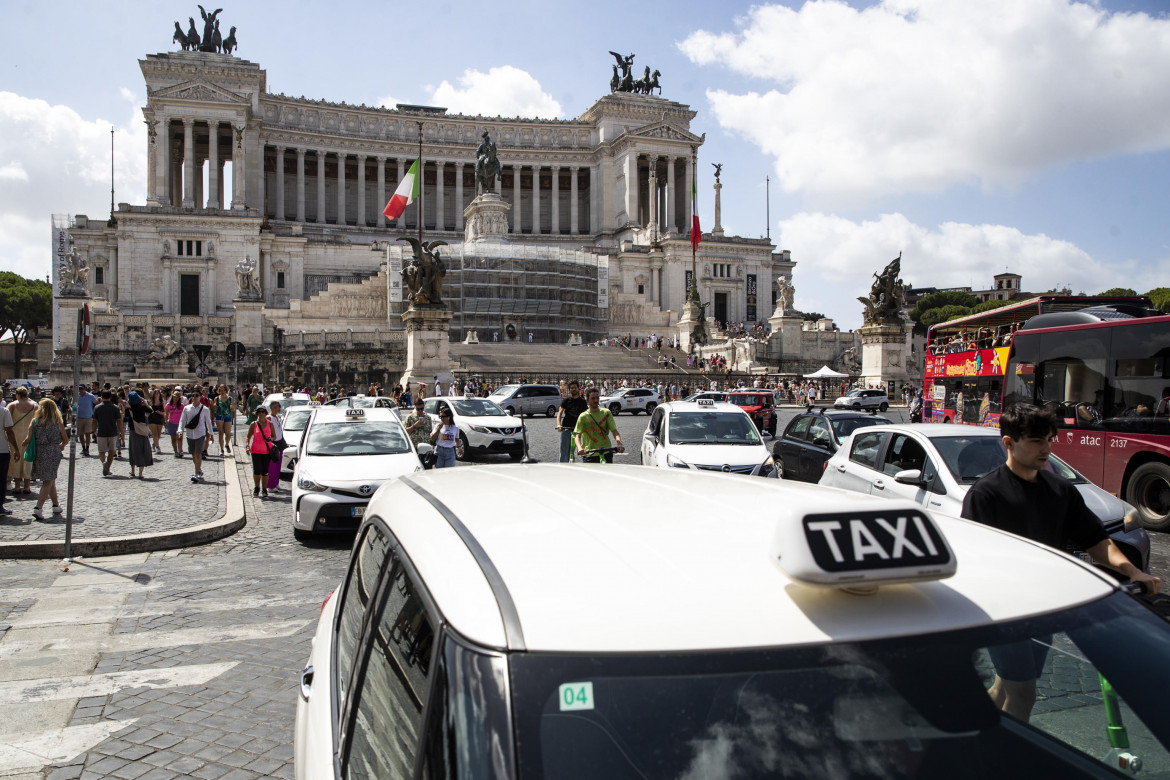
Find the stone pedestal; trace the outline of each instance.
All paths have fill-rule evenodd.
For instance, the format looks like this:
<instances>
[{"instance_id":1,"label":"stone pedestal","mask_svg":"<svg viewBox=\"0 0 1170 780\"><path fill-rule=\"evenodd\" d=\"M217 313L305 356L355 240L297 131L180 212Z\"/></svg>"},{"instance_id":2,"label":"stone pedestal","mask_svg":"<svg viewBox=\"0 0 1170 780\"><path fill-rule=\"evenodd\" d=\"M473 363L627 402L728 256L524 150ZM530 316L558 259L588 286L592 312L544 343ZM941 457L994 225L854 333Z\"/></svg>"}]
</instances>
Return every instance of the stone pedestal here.
<instances>
[{"instance_id":1,"label":"stone pedestal","mask_svg":"<svg viewBox=\"0 0 1170 780\"><path fill-rule=\"evenodd\" d=\"M682 311L682 316L677 323L679 334L679 349L685 352L689 352L693 346L700 346L697 344L693 344L692 333L702 317L702 310L698 303L688 299L684 304Z\"/></svg>"},{"instance_id":2,"label":"stone pedestal","mask_svg":"<svg viewBox=\"0 0 1170 780\"><path fill-rule=\"evenodd\" d=\"M464 209L465 227L465 242L489 240L500 241L506 240L508 229L507 214L511 207L496 192L488 192L478 196Z\"/></svg>"},{"instance_id":3,"label":"stone pedestal","mask_svg":"<svg viewBox=\"0 0 1170 780\"><path fill-rule=\"evenodd\" d=\"M59 296L54 296L56 322L54 330L56 338L49 373L51 386L61 385L67 387L73 383L74 358L77 346L77 324L84 304L91 301L85 296ZM82 378L88 381L92 378L92 358L82 357ZM23 349L23 357L32 357L36 346L26 345Z\"/></svg>"},{"instance_id":4,"label":"stone pedestal","mask_svg":"<svg viewBox=\"0 0 1170 780\"><path fill-rule=\"evenodd\" d=\"M235 312L233 320L234 330L234 340L240 342L249 350L260 348L263 343L263 318L262 314L265 303L261 300L244 300L238 299L233 302Z\"/></svg>"},{"instance_id":5,"label":"stone pedestal","mask_svg":"<svg viewBox=\"0 0 1170 780\"><path fill-rule=\"evenodd\" d=\"M803 317L789 315L778 309L768 320L771 327L770 341L772 341L774 355L799 357L802 353L802 337Z\"/></svg>"},{"instance_id":6,"label":"stone pedestal","mask_svg":"<svg viewBox=\"0 0 1170 780\"><path fill-rule=\"evenodd\" d=\"M464 344L479 344L480 342L477 331L473 329L471 329L466 332L465 337L463 341Z\"/></svg>"},{"instance_id":7,"label":"stone pedestal","mask_svg":"<svg viewBox=\"0 0 1170 780\"><path fill-rule=\"evenodd\" d=\"M431 389L438 380L445 388L449 387L452 377L449 354L449 327L453 313L444 309L422 309L410 308L401 315L406 333L406 368L400 381L405 388L409 388L413 396L417 394L419 384L424 383Z\"/></svg>"},{"instance_id":8,"label":"stone pedestal","mask_svg":"<svg viewBox=\"0 0 1170 780\"><path fill-rule=\"evenodd\" d=\"M887 388L887 382L908 383L910 379L908 368L911 355L909 338L913 325L909 323L892 323L894 324L866 325L858 329L862 339L862 385L867 388L876 387Z\"/></svg>"}]
</instances>

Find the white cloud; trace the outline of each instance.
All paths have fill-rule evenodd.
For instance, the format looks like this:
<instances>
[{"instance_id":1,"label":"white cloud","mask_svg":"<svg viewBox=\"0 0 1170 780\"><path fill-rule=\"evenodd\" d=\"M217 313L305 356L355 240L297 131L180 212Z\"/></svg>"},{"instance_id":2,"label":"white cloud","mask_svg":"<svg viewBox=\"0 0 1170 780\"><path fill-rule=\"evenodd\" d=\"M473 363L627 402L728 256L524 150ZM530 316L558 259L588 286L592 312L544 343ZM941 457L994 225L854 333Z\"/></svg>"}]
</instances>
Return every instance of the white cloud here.
<instances>
[{"instance_id":1,"label":"white cloud","mask_svg":"<svg viewBox=\"0 0 1170 780\"><path fill-rule=\"evenodd\" d=\"M754 7L735 33L694 32L678 46L697 65L721 65L765 82L765 91L735 94L717 88L706 93L721 126L744 136L772 156L784 190L805 193L826 205L900 192L937 192L957 183L980 183L984 188L1010 187L1041 170L1067 162L1170 147L1170 79L1170 21L1139 14L1108 13L1097 6L1070 0L884 0L861 11L836 0L809 0L798 10L777 6Z\"/></svg>"},{"instance_id":2,"label":"white cloud","mask_svg":"<svg viewBox=\"0 0 1170 780\"><path fill-rule=\"evenodd\" d=\"M108 217L110 176L110 122L102 119L87 120L68 107L7 92L0 92L0 160L8 160L0 170L0 237L0 270L9 270L31 277L43 277L50 269L50 218L53 213L87 214L95 219ZM121 95L128 101L127 118L116 126L116 195L118 202L145 203L146 133L140 111L141 99L125 88Z\"/></svg>"},{"instance_id":3,"label":"white cloud","mask_svg":"<svg viewBox=\"0 0 1170 780\"><path fill-rule=\"evenodd\" d=\"M857 328L861 323L861 303L848 303L869 293L874 274L902 252L902 280L917 287L955 287L990 288L993 274L1008 271L1021 274L1023 289L1036 293L1067 285L1074 292L1096 293L1124 283L1142 292L1159 284L1154 273L1131 260L1105 264L1070 242L1039 234L1028 235L1011 226L947 222L933 229L915 224L900 213L882 215L874 220L855 222L838 216L804 212L779 222L781 244L799 260L794 270L795 304L801 310L823 312L836 319L840 328Z\"/></svg>"},{"instance_id":4,"label":"white cloud","mask_svg":"<svg viewBox=\"0 0 1170 780\"><path fill-rule=\"evenodd\" d=\"M472 69L465 70L456 87L445 80L431 92L431 103L449 108L452 113L491 116L517 116L547 118L556 118L562 114L561 104L544 91L538 81L526 71L508 65L492 68L486 73Z\"/></svg>"}]
</instances>

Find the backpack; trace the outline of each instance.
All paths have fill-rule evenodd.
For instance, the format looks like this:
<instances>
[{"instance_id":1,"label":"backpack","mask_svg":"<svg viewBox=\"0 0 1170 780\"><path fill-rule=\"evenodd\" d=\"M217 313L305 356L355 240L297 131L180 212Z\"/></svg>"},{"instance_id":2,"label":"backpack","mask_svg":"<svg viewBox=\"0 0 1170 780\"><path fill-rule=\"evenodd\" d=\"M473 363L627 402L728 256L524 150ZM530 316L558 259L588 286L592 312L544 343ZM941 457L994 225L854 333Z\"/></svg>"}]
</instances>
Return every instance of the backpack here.
<instances>
[{"instance_id":1,"label":"backpack","mask_svg":"<svg viewBox=\"0 0 1170 780\"><path fill-rule=\"evenodd\" d=\"M186 423L185 428L188 430L193 430L198 427L201 422L204 408L200 403L199 407L199 411Z\"/></svg>"}]
</instances>

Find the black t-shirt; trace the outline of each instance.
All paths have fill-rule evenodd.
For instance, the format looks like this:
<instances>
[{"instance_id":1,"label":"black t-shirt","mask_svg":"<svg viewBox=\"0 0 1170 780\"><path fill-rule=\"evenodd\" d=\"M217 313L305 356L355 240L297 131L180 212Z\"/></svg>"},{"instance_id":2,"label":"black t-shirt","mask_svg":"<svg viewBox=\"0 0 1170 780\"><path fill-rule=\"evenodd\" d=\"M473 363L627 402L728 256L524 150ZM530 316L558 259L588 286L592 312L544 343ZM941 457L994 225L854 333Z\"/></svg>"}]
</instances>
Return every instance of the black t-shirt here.
<instances>
[{"instance_id":1,"label":"black t-shirt","mask_svg":"<svg viewBox=\"0 0 1170 780\"><path fill-rule=\"evenodd\" d=\"M101 437L114 437L118 435L118 426L121 420L121 414L119 408L115 403L103 402L94 407L93 416L96 427L96 436Z\"/></svg>"},{"instance_id":2,"label":"black t-shirt","mask_svg":"<svg viewBox=\"0 0 1170 780\"><path fill-rule=\"evenodd\" d=\"M562 400L561 407L564 411L562 418L562 426L570 430L574 428L579 417L588 407L588 405L584 397L580 396L576 398L568 396Z\"/></svg>"},{"instance_id":3,"label":"black t-shirt","mask_svg":"<svg viewBox=\"0 0 1170 780\"><path fill-rule=\"evenodd\" d=\"M1064 550L1071 549L1086 550L1106 538L1101 522L1086 506L1082 496L1072 483L1048 471L1040 470L1036 482L1025 481L1004 465L982 477L972 486L964 499L961 516L1003 530Z\"/></svg>"}]
</instances>

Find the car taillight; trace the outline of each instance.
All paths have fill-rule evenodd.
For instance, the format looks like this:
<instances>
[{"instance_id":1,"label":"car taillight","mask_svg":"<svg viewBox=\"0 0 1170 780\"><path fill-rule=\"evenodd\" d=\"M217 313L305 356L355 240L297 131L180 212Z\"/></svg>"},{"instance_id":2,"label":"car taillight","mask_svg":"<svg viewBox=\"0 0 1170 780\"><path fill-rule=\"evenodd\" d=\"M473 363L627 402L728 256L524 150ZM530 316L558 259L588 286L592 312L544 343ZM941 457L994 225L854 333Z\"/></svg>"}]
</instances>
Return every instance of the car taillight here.
<instances>
[{"instance_id":1,"label":"car taillight","mask_svg":"<svg viewBox=\"0 0 1170 780\"><path fill-rule=\"evenodd\" d=\"M323 611L330 598L334 595L335 591L328 594L323 601L321 607L321 613Z\"/></svg>"},{"instance_id":2,"label":"car taillight","mask_svg":"<svg viewBox=\"0 0 1170 780\"><path fill-rule=\"evenodd\" d=\"M822 473L824 473L827 469L828 462L827 460L822 463Z\"/></svg>"}]
</instances>

